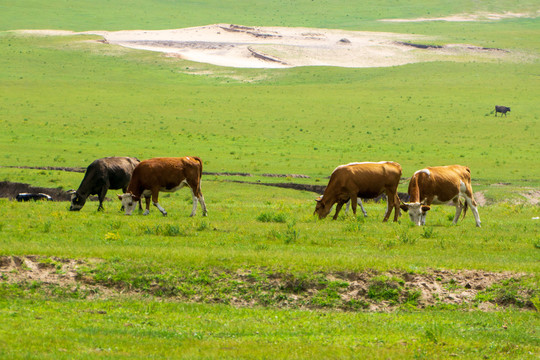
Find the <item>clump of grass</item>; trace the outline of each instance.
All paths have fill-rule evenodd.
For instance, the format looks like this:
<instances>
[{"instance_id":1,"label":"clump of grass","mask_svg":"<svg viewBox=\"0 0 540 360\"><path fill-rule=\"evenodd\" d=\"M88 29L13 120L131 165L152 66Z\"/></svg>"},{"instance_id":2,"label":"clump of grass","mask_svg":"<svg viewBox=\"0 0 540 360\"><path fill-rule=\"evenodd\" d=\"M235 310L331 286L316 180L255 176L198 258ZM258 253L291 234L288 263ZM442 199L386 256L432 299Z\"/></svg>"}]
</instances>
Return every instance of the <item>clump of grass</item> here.
<instances>
[{"instance_id":1,"label":"clump of grass","mask_svg":"<svg viewBox=\"0 0 540 360\"><path fill-rule=\"evenodd\" d=\"M434 322L427 327L426 328L424 332L424 335L427 340L432 342L435 344L439 343L443 334L443 328L436 323Z\"/></svg>"},{"instance_id":2,"label":"clump of grass","mask_svg":"<svg viewBox=\"0 0 540 360\"><path fill-rule=\"evenodd\" d=\"M382 301L384 300L389 301L392 303L397 303L399 299L401 287L404 283L403 279L393 278L389 278L386 276L379 276L373 278L370 282L368 290L368 297L374 300Z\"/></svg>"},{"instance_id":3,"label":"clump of grass","mask_svg":"<svg viewBox=\"0 0 540 360\"><path fill-rule=\"evenodd\" d=\"M300 230L296 226L296 222L293 221L287 224L287 230L283 231L276 230L274 229L270 231L269 237L274 239L283 240L285 244L292 244L296 242L300 239Z\"/></svg>"},{"instance_id":4,"label":"clump of grass","mask_svg":"<svg viewBox=\"0 0 540 360\"><path fill-rule=\"evenodd\" d=\"M287 214L286 214L282 212L274 213L276 212L264 212L259 215L258 215L256 219L261 222L266 222L285 223L287 220Z\"/></svg>"},{"instance_id":5,"label":"clump of grass","mask_svg":"<svg viewBox=\"0 0 540 360\"><path fill-rule=\"evenodd\" d=\"M404 228L400 233L396 235L396 239L400 241L401 243L406 244L414 245L416 243L417 239L416 237L411 236L410 232L409 234L409 229L411 228Z\"/></svg>"},{"instance_id":6,"label":"clump of grass","mask_svg":"<svg viewBox=\"0 0 540 360\"><path fill-rule=\"evenodd\" d=\"M345 282L339 281L330 281L325 288L320 290L311 300L311 304L320 307L333 307L341 305L341 296L339 292L340 288L346 288L349 284Z\"/></svg>"},{"instance_id":7,"label":"clump of grass","mask_svg":"<svg viewBox=\"0 0 540 360\"><path fill-rule=\"evenodd\" d=\"M363 230L362 228L365 222L365 218L363 217L353 217L352 220L348 221L346 226L345 227L345 231L352 232L359 232Z\"/></svg>"},{"instance_id":8,"label":"clump of grass","mask_svg":"<svg viewBox=\"0 0 540 360\"><path fill-rule=\"evenodd\" d=\"M518 279L512 278L493 285L484 291L478 293L475 300L481 302L491 302L501 306L507 306L511 305L520 308L534 308L538 309L538 299L540 299L540 292L537 278L522 278Z\"/></svg>"},{"instance_id":9,"label":"clump of grass","mask_svg":"<svg viewBox=\"0 0 540 360\"><path fill-rule=\"evenodd\" d=\"M165 226L157 225L153 227L145 226L141 227L141 232L148 235L169 236L173 237L176 236L187 236L187 232L185 228L181 228L181 227L177 225L167 224L163 225Z\"/></svg>"},{"instance_id":10,"label":"clump of grass","mask_svg":"<svg viewBox=\"0 0 540 360\"><path fill-rule=\"evenodd\" d=\"M423 232L421 235L423 238L428 239L433 237L435 233L434 230L435 229L431 226L424 226L423 228Z\"/></svg>"}]
</instances>

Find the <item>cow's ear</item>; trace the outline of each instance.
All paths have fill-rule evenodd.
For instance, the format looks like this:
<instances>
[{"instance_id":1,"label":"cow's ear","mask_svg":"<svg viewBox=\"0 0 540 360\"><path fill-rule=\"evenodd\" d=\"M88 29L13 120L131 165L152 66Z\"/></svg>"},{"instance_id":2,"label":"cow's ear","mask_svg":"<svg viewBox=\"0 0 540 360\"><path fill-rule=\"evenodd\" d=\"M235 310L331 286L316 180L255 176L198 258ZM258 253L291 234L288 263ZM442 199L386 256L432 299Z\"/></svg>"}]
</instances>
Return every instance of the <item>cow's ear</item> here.
<instances>
[{"instance_id":1,"label":"cow's ear","mask_svg":"<svg viewBox=\"0 0 540 360\"><path fill-rule=\"evenodd\" d=\"M429 211L430 210L430 206L426 205L422 205L421 208L422 211L425 212Z\"/></svg>"},{"instance_id":2,"label":"cow's ear","mask_svg":"<svg viewBox=\"0 0 540 360\"><path fill-rule=\"evenodd\" d=\"M118 199L121 201L123 199L123 195L117 194Z\"/></svg>"},{"instance_id":3,"label":"cow's ear","mask_svg":"<svg viewBox=\"0 0 540 360\"><path fill-rule=\"evenodd\" d=\"M409 207L407 204L404 203L403 202L400 206L401 209L406 212L408 211Z\"/></svg>"},{"instance_id":4,"label":"cow's ear","mask_svg":"<svg viewBox=\"0 0 540 360\"><path fill-rule=\"evenodd\" d=\"M316 198L315 201L319 203L321 202L321 198L319 197L320 198Z\"/></svg>"}]
</instances>

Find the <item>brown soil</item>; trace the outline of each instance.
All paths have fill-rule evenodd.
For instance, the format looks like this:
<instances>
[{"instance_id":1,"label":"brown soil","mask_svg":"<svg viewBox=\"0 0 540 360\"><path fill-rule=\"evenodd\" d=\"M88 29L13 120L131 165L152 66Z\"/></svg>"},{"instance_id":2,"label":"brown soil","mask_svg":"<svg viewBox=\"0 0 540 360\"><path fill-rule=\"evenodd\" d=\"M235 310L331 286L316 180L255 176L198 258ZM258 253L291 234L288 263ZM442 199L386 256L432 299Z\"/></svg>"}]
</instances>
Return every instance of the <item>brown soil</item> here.
<instances>
[{"instance_id":1,"label":"brown soil","mask_svg":"<svg viewBox=\"0 0 540 360\"><path fill-rule=\"evenodd\" d=\"M414 292L421 294L417 301L417 308L445 305L472 305L478 293L511 278L517 279L528 275L511 273L498 273L475 270L450 271L446 270L432 270L419 274L413 274L402 271L393 271L382 273L369 270L359 273L335 273L326 275L326 280L342 282L347 284L338 291L343 304L353 301L363 304L361 310L374 311L394 311L403 301L402 297L397 303L383 300L373 300L368 295L368 290L374 279L383 276L389 279L398 279L401 283L401 297ZM121 296L137 296L143 294L157 296L159 288L146 290L128 289L122 284L99 284L91 277L82 274L79 270L83 266L86 270L94 268L100 261L95 259L87 260L79 260L33 256L2 256L0 260L0 283L36 284L61 287L70 291L84 291L88 298L107 298ZM285 308L309 308L312 301L324 289L319 280L300 284L301 291L287 291L287 289L298 288L297 280L286 274L275 274L269 278L263 279L264 287L270 293L277 291L286 291L287 297L276 305ZM252 283L256 282L249 270L243 270L231 275L228 281L235 284L237 291L244 286L248 292ZM236 306L245 307L262 305L252 298L248 300L231 294L227 301ZM172 300L197 302L215 302L221 299L208 299L200 294L194 294L188 298L179 296L169 296ZM483 302L477 308L484 311L494 310L498 306L504 306L509 304L495 304Z\"/></svg>"}]
</instances>

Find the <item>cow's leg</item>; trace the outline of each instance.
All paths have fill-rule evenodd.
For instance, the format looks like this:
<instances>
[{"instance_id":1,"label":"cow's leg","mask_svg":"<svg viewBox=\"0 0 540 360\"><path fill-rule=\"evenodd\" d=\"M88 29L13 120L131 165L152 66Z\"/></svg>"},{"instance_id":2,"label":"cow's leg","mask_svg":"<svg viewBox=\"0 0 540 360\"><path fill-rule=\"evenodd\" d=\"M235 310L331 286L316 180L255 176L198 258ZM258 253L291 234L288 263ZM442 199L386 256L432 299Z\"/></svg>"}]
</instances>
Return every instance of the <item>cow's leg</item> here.
<instances>
[{"instance_id":1,"label":"cow's leg","mask_svg":"<svg viewBox=\"0 0 540 360\"><path fill-rule=\"evenodd\" d=\"M383 222L387 222L389 218L391 213L394 206L393 196L391 195L389 191L386 191L387 199L387 207L384 218L383 217Z\"/></svg>"},{"instance_id":2,"label":"cow's leg","mask_svg":"<svg viewBox=\"0 0 540 360\"><path fill-rule=\"evenodd\" d=\"M198 200L201 205L203 212L203 216L207 216L207 210L204 198L204 197L201 192L200 195L198 198Z\"/></svg>"},{"instance_id":3,"label":"cow's leg","mask_svg":"<svg viewBox=\"0 0 540 360\"><path fill-rule=\"evenodd\" d=\"M357 198L358 205L359 205L364 216L364 217L368 217L367 213L364 207L363 206L362 201L360 197Z\"/></svg>"},{"instance_id":4,"label":"cow's leg","mask_svg":"<svg viewBox=\"0 0 540 360\"><path fill-rule=\"evenodd\" d=\"M348 202L347 200L346 206L344 211L346 216L348 213L350 204L350 200Z\"/></svg>"},{"instance_id":5,"label":"cow's leg","mask_svg":"<svg viewBox=\"0 0 540 360\"><path fill-rule=\"evenodd\" d=\"M142 209L142 198L143 197L139 198L138 205L139 203L139 211L143 210ZM127 187L123 188L123 193L126 193L127 191Z\"/></svg>"},{"instance_id":6,"label":"cow's leg","mask_svg":"<svg viewBox=\"0 0 540 360\"><path fill-rule=\"evenodd\" d=\"M385 194L386 192L387 202L387 207L383 221L383 222L387 222L391 214L393 209L395 210L394 218L394 222L397 221L398 216L399 212L399 200L396 204L396 194L398 193L393 192L389 189L386 189Z\"/></svg>"},{"instance_id":7,"label":"cow's leg","mask_svg":"<svg viewBox=\"0 0 540 360\"><path fill-rule=\"evenodd\" d=\"M477 227L481 227L481 222L477 208L477 204L474 199L473 197L472 188L470 184L466 184L462 182L461 181L460 188L460 192L463 197L464 197L467 204L471 209L475 218L476 224Z\"/></svg>"},{"instance_id":8,"label":"cow's leg","mask_svg":"<svg viewBox=\"0 0 540 360\"><path fill-rule=\"evenodd\" d=\"M352 195L350 199L351 207L354 215L356 215L356 212L358 203L358 199L356 195Z\"/></svg>"},{"instance_id":9,"label":"cow's leg","mask_svg":"<svg viewBox=\"0 0 540 360\"><path fill-rule=\"evenodd\" d=\"M397 189L394 195L394 222L397 222L399 218L400 214L401 216L400 203L399 198L397 194Z\"/></svg>"},{"instance_id":10,"label":"cow's leg","mask_svg":"<svg viewBox=\"0 0 540 360\"><path fill-rule=\"evenodd\" d=\"M196 212L198 199L194 192L192 190L192 196L193 206L192 211L190 215L191 217L195 216Z\"/></svg>"},{"instance_id":11,"label":"cow's leg","mask_svg":"<svg viewBox=\"0 0 540 360\"><path fill-rule=\"evenodd\" d=\"M336 220L338 216L339 212L344 204L344 202L339 201L337 204L336 209L335 216L334 214L333 220Z\"/></svg>"},{"instance_id":12,"label":"cow's leg","mask_svg":"<svg viewBox=\"0 0 540 360\"><path fill-rule=\"evenodd\" d=\"M143 214L143 215L147 215L149 214L150 206L150 196L145 196L145 199L146 209Z\"/></svg>"},{"instance_id":13,"label":"cow's leg","mask_svg":"<svg viewBox=\"0 0 540 360\"><path fill-rule=\"evenodd\" d=\"M459 200L459 196L458 198L454 199L454 204L456 207L456 211L455 216L453 220L453 224L457 224L463 208L463 206Z\"/></svg>"},{"instance_id":14,"label":"cow's leg","mask_svg":"<svg viewBox=\"0 0 540 360\"><path fill-rule=\"evenodd\" d=\"M105 198L106 194L108 190L108 188L107 186L103 186L101 190L101 191L98 196L99 202L98 211L104 211L103 202Z\"/></svg>"},{"instance_id":15,"label":"cow's leg","mask_svg":"<svg viewBox=\"0 0 540 360\"><path fill-rule=\"evenodd\" d=\"M152 201L154 206L156 206L163 215L163 216L167 216L167 214L166 210L163 207L162 208L158 202L159 189L153 189L152 192Z\"/></svg>"},{"instance_id":16,"label":"cow's leg","mask_svg":"<svg viewBox=\"0 0 540 360\"><path fill-rule=\"evenodd\" d=\"M476 224L477 227L481 227L481 222L477 208L477 204L476 203L472 197L466 196L465 198L467 202L467 203L471 209L475 218Z\"/></svg>"}]
</instances>

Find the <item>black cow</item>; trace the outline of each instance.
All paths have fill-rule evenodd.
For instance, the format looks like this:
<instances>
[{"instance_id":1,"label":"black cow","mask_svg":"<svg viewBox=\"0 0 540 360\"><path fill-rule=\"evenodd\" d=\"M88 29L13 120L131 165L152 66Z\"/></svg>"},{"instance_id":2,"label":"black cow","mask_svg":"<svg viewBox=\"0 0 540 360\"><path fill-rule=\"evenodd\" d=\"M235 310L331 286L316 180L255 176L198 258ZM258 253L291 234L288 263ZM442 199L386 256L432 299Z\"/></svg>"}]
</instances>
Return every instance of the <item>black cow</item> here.
<instances>
[{"instance_id":1,"label":"black cow","mask_svg":"<svg viewBox=\"0 0 540 360\"><path fill-rule=\"evenodd\" d=\"M497 116L497 113L501 113L501 117L503 113L506 117L506 113L511 111L510 108L511 107L501 106L497 106L499 105L495 106L495 116Z\"/></svg>"},{"instance_id":2,"label":"black cow","mask_svg":"<svg viewBox=\"0 0 540 360\"><path fill-rule=\"evenodd\" d=\"M99 199L98 211L104 209L102 204L108 189L122 189L125 193L129 183L134 169L140 162L137 158L129 157L106 157L108 158L97 159L89 165L82 181L79 187L76 191L72 190L69 192L71 195L71 202L70 211L79 211L84 205L89 195L97 195Z\"/></svg>"},{"instance_id":3,"label":"black cow","mask_svg":"<svg viewBox=\"0 0 540 360\"><path fill-rule=\"evenodd\" d=\"M41 200L53 201L53 199L50 195L42 193L20 193L16 196L16 200L19 202L34 200L34 201Z\"/></svg>"}]
</instances>

